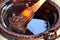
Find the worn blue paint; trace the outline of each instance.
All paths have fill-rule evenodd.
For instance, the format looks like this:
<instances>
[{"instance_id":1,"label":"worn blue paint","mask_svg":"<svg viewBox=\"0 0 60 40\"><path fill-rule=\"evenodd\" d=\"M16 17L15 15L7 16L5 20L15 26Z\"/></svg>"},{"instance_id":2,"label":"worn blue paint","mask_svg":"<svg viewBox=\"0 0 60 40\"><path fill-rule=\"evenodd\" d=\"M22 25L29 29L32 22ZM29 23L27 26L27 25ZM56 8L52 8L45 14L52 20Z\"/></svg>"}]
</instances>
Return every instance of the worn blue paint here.
<instances>
[{"instance_id":1,"label":"worn blue paint","mask_svg":"<svg viewBox=\"0 0 60 40\"><path fill-rule=\"evenodd\" d=\"M37 19L33 19L28 23L27 28L28 29L34 34L39 34L45 31L46 30L47 22L45 20Z\"/></svg>"}]
</instances>

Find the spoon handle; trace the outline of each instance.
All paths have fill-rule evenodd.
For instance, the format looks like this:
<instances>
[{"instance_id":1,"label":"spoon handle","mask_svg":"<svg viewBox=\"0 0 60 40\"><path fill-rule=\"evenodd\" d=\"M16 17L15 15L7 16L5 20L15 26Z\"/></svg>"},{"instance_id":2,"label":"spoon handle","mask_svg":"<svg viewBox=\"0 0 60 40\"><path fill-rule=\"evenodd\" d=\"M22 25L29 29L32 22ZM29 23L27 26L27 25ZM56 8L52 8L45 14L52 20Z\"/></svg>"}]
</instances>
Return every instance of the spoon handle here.
<instances>
[{"instance_id":1,"label":"spoon handle","mask_svg":"<svg viewBox=\"0 0 60 40\"><path fill-rule=\"evenodd\" d=\"M29 8L31 8L30 11L35 13L44 3L46 0L40 0L32 6Z\"/></svg>"},{"instance_id":2,"label":"spoon handle","mask_svg":"<svg viewBox=\"0 0 60 40\"><path fill-rule=\"evenodd\" d=\"M43 4L46 0L39 0L39 1L35 3L35 4L30 7L27 8L23 11L22 12L20 15L22 15L26 17L25 24L27 22L28 23L33 17L35 13Z\"/></svg>"}]
</instances>

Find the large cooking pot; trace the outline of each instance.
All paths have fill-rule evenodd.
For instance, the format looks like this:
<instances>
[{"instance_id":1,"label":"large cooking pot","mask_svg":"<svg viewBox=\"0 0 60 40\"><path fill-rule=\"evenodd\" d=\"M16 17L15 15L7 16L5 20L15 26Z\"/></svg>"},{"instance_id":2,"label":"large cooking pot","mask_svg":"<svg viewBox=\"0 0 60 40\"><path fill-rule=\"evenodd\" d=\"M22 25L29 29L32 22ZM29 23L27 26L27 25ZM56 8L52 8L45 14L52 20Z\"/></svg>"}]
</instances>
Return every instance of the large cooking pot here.
<instances>
[{"instance_id":1,"label":"large cooking pot","mask_svg":"<svg viewBox=\"0 0 60 40\"><path fill-rule=\"evenodd\" d=\"M28 7L26 5L27 3L30 7L31 6L39 0L34 1L36 0L25 0L27 1L23 0L17 1L10 1L12 0L9 1L5 3L3 2L5 5L4 4L1 8L0 23L1 27L0 25L0 31L4 33L5 34L6 34L11 37L15 38L17 40L43 40L41 39L46 40L53 40L57 37L57 33L56 32L59 27L60 27L59 23L60 25L60 7L57 6L59 5L57 5L51 1L49 0L46 1L39 9L35 14L33 18L34 19L41 19L46 21L47 23L45 24L47 24L46 28L47 29L42 32L38 34L31 34L29 33L25 34L21 34L17 32L11 30L11 29L8 18L11 16L12 16L13 13L17 13L16 14L22 10ZM42 28L42 27L41 26L41 28ZM12 29L13 29L13 28L12 27ZM40 28L40 30L41 30L41 29ZM38 30L37 29L37 31L38 31Z\"/></svg>"}]
</instances>

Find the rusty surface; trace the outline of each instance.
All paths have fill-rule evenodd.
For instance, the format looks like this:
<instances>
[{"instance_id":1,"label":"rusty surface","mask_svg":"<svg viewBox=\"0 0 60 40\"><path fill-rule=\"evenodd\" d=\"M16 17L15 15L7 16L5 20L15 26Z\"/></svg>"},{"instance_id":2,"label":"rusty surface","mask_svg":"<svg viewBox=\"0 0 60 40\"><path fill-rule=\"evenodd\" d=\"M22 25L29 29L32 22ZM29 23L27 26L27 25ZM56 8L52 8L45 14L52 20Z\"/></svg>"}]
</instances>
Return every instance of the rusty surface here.
<instances>
[{"instance_id":1,"label":"rusty surface","mask_svg":"<svg viewBox=\"0 0 60 40\"><path fill-rule=\"evenodd\" d=\"M3 2L3 0L0 0L0 2Z\"/></svg>"}]
</instances>

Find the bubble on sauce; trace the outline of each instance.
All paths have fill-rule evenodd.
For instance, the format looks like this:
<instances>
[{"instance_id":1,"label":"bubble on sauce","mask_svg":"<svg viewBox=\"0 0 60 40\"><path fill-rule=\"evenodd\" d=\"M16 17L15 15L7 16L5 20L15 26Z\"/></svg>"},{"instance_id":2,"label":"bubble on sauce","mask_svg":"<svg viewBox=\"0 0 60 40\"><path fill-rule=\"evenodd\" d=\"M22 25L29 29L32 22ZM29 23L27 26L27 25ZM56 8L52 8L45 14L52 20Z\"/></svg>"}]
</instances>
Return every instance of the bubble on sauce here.
<instances>
[{"instance_id":1,"label":"bubble on sauce","mask_svg":"<svg viewBox=\"0 0 60 40\"><path fill-rule=\"evenodd\" d=\"M47 21L40 19L32 19L27 25L27 29L31 31L34 35L37 34L39 34L45 31L46 31L47 27L46 29L47 25Z\"/></svg>"}]
</instances>

